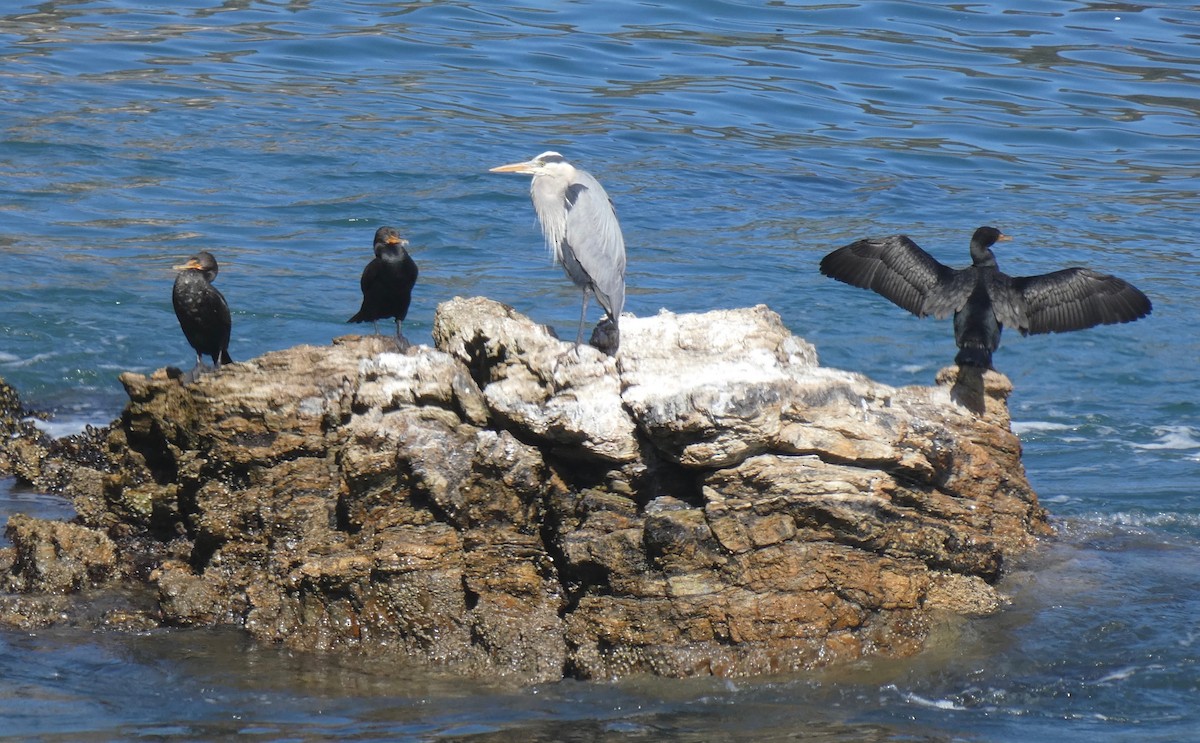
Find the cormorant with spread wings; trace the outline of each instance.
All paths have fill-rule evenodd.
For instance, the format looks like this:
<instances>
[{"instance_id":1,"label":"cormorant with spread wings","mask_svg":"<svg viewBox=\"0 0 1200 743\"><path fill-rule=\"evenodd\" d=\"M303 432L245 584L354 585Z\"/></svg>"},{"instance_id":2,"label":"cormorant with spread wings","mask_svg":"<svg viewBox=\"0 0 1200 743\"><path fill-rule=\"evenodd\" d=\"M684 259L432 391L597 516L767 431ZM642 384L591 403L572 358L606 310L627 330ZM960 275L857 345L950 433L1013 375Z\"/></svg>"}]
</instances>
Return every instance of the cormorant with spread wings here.
<instances>
[{"instance_id":1,"label":"cormorant with spread wings","mask_svg":"<svg viewBox=\"0 0 1200 743\"><path fill-rule=\"evenodd\" d=\"M1001 272L991 248L996 242L1011 239L992 226L977 228L970 242L971 266L959 270L943 265L904 234L860 240L829 253L821 260L820 271L825 275L851 285L872 290L919 317L930 315L940 319L953 315L958 353L954 362L959 365L992 369L992 354L999 345L1002 328L1006 325L1017 328L1023 335L1078 330L1098 325L1129 322L1151 314L1152 304L1145 294L1124 280L1083 267L1074 267L1036 276L1014 277Z\"/></svg>"}]
</instances>

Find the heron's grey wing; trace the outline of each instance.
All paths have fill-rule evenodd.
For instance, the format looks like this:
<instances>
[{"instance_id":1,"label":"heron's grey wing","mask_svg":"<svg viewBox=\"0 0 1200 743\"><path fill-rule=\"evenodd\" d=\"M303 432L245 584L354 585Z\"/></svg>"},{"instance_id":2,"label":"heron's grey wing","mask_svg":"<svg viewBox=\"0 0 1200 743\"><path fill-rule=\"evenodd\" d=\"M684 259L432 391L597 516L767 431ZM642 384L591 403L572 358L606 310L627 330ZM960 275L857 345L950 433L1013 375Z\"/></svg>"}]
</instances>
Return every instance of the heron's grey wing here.
<instances>
[{"instance_id":1,"label":"heron's grey wing","mask_svg":"<svg viewBox=\"0 0 1200 743\"><path fill-rule=\"evenodd\" d=\"M1129 322L1150 314L1152 305L1148 297L1134 286L1117 277L1080 267L1074 267L1046 274L1011 278L1013 292L1007 304L1023 303L1026 322L1017 326L1024 335L1077 330L1099 325Z\"/></svg>"},{"instance_id":2,"label":"heron's grey wing","mask_svg":"<svg viewBox=\"0 0 1200 743\"><path fill-rule=\"evenodd\" d=\"M625 274L626 262L624 241L617 217L607 194L599 182L584 171L578 171L576 182L571 184L566 193L567 219L564 249L570 249L575 260L585 273L598 300L612 318L618 318L623 308L625 292Z\"/></svg>"},{"instance_id":3,"label":"heron's grey wing","mask_svg":"<svg viewBox=\"0 0 1200 743\"><path fill-rule=\"evenodd\" d=\"M957 270L943 265L905 235L894 235L889 237L863 239L833 251L821 259L820 270L825 275L857 287L870 289L917 316L933 315L941 320L961 308L970 294L974 273L971 269Z\"/></svg>"}]
</instances>

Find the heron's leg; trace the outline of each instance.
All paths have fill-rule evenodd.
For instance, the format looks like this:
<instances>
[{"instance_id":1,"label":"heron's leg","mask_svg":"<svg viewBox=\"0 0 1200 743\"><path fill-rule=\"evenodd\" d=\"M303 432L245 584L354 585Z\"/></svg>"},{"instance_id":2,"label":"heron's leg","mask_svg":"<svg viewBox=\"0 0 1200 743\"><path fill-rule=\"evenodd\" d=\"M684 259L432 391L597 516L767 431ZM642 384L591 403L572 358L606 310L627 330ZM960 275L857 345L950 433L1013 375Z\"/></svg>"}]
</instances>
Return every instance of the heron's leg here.
<instances>
[{"instance_id":1,"label":"heron's leg","mask_svg":"<svg viewBox=\"0 0 1200 743\"><path fill-rule=\"evenodd\" d=\"M586 318L586 312L589 296L589 290L585 287L583 290L583 295L580 320L578 328L577 337L575 344L576 348L581 344L582 338L582 331Z\"/></svg>"}]
</instances>

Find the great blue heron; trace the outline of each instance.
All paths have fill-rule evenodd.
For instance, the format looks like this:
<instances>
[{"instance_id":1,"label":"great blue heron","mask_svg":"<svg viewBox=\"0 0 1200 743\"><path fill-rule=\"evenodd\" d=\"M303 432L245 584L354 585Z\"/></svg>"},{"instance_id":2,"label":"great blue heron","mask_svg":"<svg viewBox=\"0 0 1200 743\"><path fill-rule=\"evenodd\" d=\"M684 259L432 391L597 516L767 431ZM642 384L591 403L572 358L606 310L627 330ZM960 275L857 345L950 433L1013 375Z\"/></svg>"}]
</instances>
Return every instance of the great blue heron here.
<instances>
[{"instance_id":1,"label":"great blue heron","mask_svg":"<svg viewBox=\"0 0 1200 743\"><path fill-rule=\"evenodd\" d=\"M362 273L360 282L363 298L359 311L346 322L358 323L370 321L375 324L375 329L378 334L377 320L390 317L395 319L397 344L402 348L408 345L402 334L402 325L410 305L412 291L418 276L418 267L405 249L409 245L392 226L384 226L377 230L374 237L374 259L369 262Z\"/></svg>"},{"instance_id":2,"label":"great blue heron","mask_svg":"<svg viewBox=\"0 0 1200 743\"><path fill-rule=\"evenodd\" d=\"M190 257L186 263L173 267L178 272L173 286L172 297L173 306L184 335L197 354L197 362L190 376L194 377L203 367L203 356L210 356L216 366L233 363L227 351L231 332L231 318L227 303L221 292L211 285L218 273L218 264L214 257L205 250Z\"/></svg>"},{"instance_id":3,"label":"great blue heron","mask_svg":"<svg viewBox=\"0 0 1200 743\"><path fill-rule=\"evenodd\" d=\"M1023 335L1078 330L1098 325L1133 321L1151 313L1151 302L1142 292L1124 280L1086 268L1074 267L1036 276L1012 277L999 270L991 245L1010 238L995 228L986 226L976 229L970 243L972 266L958 270L943 265L904 235L861 240L831 252L820 262L821 273L851 285L872 290L919 317L931 315L941 320L953 313L958 352L955 361L960 367L992 368L992 354L999 345L1003 325L1015 326Z\"/></svg>"},{"instance_id":4,"label":"great blue heron","mask_svg":"<svg viewBox=\"0 0 1200 743\"><path fill-rule=\"evenodd\" d=\"M589 293L593 293L606 312L612 328L611 352L615 352L619 344L618 321L624 305L626 256L622 232L610 199L601 184L590 174L571 165L557 152L547 151L528 161L491 168L490 172L532 174L531 198L544 236L555 262L561 263L568 277L584 292L576 346L581 342Z\"/></svg>"}]
</instances>

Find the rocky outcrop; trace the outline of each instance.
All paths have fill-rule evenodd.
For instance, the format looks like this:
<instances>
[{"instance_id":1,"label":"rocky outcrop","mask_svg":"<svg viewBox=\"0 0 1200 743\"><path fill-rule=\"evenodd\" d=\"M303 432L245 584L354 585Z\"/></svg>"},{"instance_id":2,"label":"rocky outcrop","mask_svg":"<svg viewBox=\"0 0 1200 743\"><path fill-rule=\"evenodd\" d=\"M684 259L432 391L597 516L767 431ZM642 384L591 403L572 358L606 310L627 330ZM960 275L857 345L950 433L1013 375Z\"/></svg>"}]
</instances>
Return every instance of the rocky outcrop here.
<instances>
[{"instance_id":1,"label":"rocky outcrop","mask_svg":"<svg viewBox=\"0 0 1200 743\"><path fill-rule=\"evenodd\" d=\"M557 340L551 332L501 304L479 298L450 300L438 309L434 345L397 353L390 338L346 336L325 347L300 346L227 367L185 386L175 373L121 376L131 402L111 429L23 464L25 476L70 495L80 516L70 525L14 517L6 558L8 589L32 597L108 586L150 589L141 616L166 625L235 624L264 640L315 649L358 647L396 651L465 670L532 681L629 675L760 674L873 655L905 655L917 651L940 616L989 613L1003 601L993 586L1009 560L1031 548L1048 526L1020 465L1020 445L1006 425L1007 379L990 372L981 380L988 399L981 418L951 402L949 386L897 389L817 364L816 353L766 308L622 319L622 348L615 357Z\"/></svg>"},{"instance_id":2,"label":"rocky outcrop","mask_svg":"<svg viewBox=\"0 0 1200 743\"><path fill-rule=\"evenodd\" d=\"M0 378L0 473L8 473L29 482L41 478L42 462L51 443L32 423L35 414L23 407L16 391Z\"/></svg>"}]
</instances>

